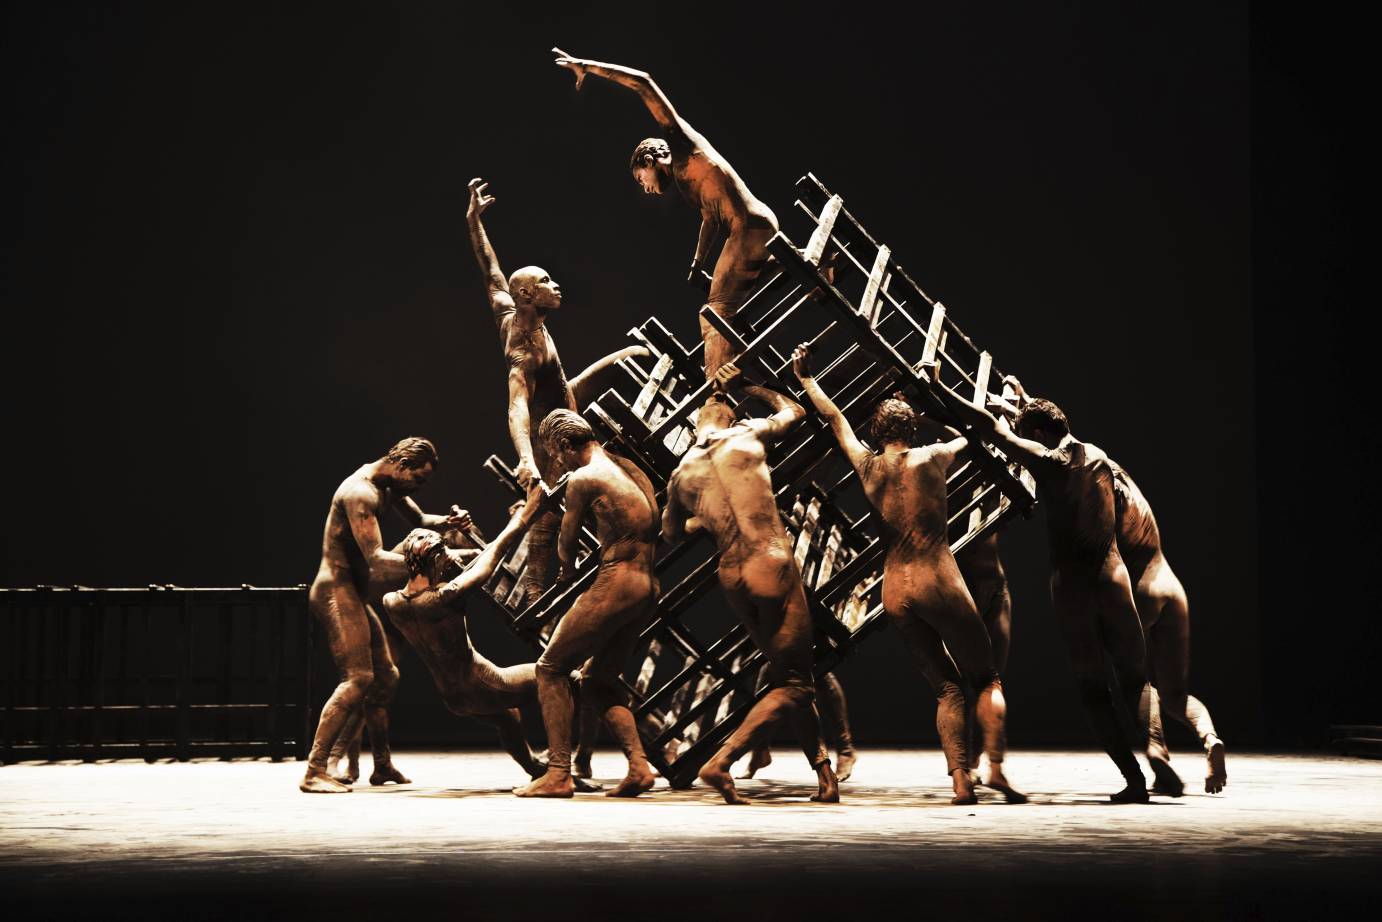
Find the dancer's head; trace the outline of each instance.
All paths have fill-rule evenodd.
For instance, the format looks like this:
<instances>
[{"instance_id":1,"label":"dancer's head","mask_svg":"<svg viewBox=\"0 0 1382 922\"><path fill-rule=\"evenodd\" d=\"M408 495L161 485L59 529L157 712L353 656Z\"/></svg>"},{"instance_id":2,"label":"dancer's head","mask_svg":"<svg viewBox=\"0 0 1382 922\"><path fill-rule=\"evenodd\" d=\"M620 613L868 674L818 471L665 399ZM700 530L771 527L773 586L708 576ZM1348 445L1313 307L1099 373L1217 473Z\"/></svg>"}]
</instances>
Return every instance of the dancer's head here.
<instances>
[{"instance_id":1,"label":"dancer's head","mask_svg":"<svg viewBox=\"0 0 1382 922\"><path fill-rule=\"evenodd\" d=\"M736 424L737 418L735 411L729 400L728 396L722 393L715 393L708 398L697 413L696 430L698 438L716 431L729 428Z\"/></svg>"},{"instance_id":2,"label":"dancer's head","mask_svg":"<svg viewBox=\"0 0 1382 922\"><path fill-rule=\"evenodd\" d=\"M441 561L445 556L446 545L441 535L432 529L415 528L405 538L403 544L403 554L410 576L415 577L422 573L435 580L441 565Z\"/></svg>"},{"instance_id":3,"label":"dancer's head","mask_svg":"<svg viewBox=\"0 0 1382 922\"><path fill-rule=\"evenodd\" d=\"M538 435L550 457L558 461L563 469L568 471L580 466L582 453L589 443L596 442L595 434L587 421L580 414L564 409L557 409L549 413L540 424Z\"/></svg>"},{"instance_id":4,"label":"dancer's head","mask_svg":"<svg viewBox=\"0 0 1382 922\"><path fill-rule=\"evenodd\" d=\"M1050 400L1039 398L1030 401L1025 405L1016 418L1015 430L1019 436L1037 441L1049 448L1055 448L1070 432L1069 424L1066 416L1060 408Z\"/></svg>"},{"instance_id":5,"label":"dancer's head","mask_svg":"<svg viewBox=\"0 0 1382 922\"><path fill-rule=\"evenodd\" d=\"M879 447L894 443L903 443L909 446L914 445L917 437L917 413L899 393L883 400L876 408L870 420L869 429L872 440Z\"/></svg>"},{"instance_id":6,"label":"dancer's head","mask_svg":"<svg viewBox=\"0 0 1382 922\"><path fill-rule=\"evenodd\" d=\"M670 148L665 140L658 138L649 138L640 142L635 149L630 161L630 168L635 180L646 194L662 194L672 176L672 158Z\"/></svg>"},{"instance_id":7,"label":"dancer's head","mask_svg":"<svg viewBox=\"0 0 1382 922\"><path fill-rule=\"evenodd\" d=\"M431 475L439 459L435 446L430 440L418 437L409 437L398 442L384 455L382 471L401 493L407 494L422 486Z\"/></svg>"},{"instance_id":8,"label":"dancer's head","mask_svg":"<svg viewBox=\"0 0 1382 922\"><path fill-rule=\"evenodd\" d=\"M528 266L513 272L508 281L509 292L516 304L522 307L529 307L546 312L560 308L562 295L559 286L544 269L536 266Z\"/></svg>"}]
</instances>

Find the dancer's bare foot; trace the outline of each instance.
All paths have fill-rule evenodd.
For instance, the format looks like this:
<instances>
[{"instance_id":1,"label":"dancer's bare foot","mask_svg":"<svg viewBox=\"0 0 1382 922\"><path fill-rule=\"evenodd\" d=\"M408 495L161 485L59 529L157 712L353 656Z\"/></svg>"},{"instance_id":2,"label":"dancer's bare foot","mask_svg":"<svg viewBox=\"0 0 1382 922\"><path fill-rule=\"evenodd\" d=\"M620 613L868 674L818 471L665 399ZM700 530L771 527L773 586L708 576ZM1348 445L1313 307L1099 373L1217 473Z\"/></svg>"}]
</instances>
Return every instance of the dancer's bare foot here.
<instances>
[{"instance_id":1,"label":"dancer's bare foot","mask_svg":"<svg viewBox=\"0 0 1382 922\"><path fill-rule=\"evenodd\" d=\"M702 782L718 791L728 804L749 804L748 800L738 793L731 775L727 770L710 763L701 769L698 776Z\"/></svg>"},{"instance_id":2,"label":"dancer's bare foot","mask_svg":"<svg viewBox=\"0 0 1382 922\"><path fill-rule=\"evenodd\" d=\"M1149 757L1148 761L1154 776L1154 782L1150 793L1172 797L1182 797L1184 790L1184 784L1169 763L1162 759Z\"/></svg>"},{"instance_id":3,"label":"dancer's bare foot","mask_svg":"<svg viewBox=\"0 0 1382 922\"><path fill-rule=\"evenodd\" d=\"M389 782L393 782L397 784L410 784L411 780L405 776L390 762L382 766L376 766L369 779L370 786L382 786Z\"/></svg>"},{"instance_id":4,"label":"dancer's bare foot","mask_svg":"<svg viewBox=\"0 0 1382 922\"><path fill-rule=\"evenodd\" d=\"M623 797L627 798L636 797L652 789L655 783L655 778L647 763L644 761L640 763L630 763L627 774L616 787L605 793L609 797Z\"/></svg>"},{"instance_id":5,"label":"dancer's bare foot","mask_svg":"<svg viewBox=\"0 0 1382 922\"><path fill-rule=\"evenodd\" d=\"M844 782L848 780L852 774L853 768L857 759L856 753L851 749L846 749L838 752L837 754L835 774L838 782Z\"/></svg>"},{"instance_id":6,"label":"dancer's bare foot","mask_svg":"<svg viewBox=\"0 0 1382 922\"><path fill-rule=\"evenodd\" d=\"M987 779L983 784L1000 792L1008 804L1021 804L1029 802L1027 796L1013 788L1004 775L1001 762L997 763L989 761L981 774L987 774Z\"/></svg>"},{"instance_id":7,"label":"dancer's bare foot","mask_svg":"<svg viewBox=\"0 0 1382 922\"><path fill-rule=\"evenodd\" d=\"M739 776L743 779L753 779L757 771L770 765L772 761L771 751L768 747L752 750L746 770Z\"/></svg>"},{"instance_id":8,"label":"dancer's bare foot","mask_svg":"<svg viewBox=\"0 0 1382 922\"><path fill-rule=\"evenodd\" d=\"M335 780L322 771L313 771L309 770L299 787L303 793L351 793L351 788Z\"/></svg>"},{"instance_id":9,"label":"dancer's bare foot","mask_svg":"<svg viewBox=\"0 0 1382 922\"><path fill-rule=\"evenodd\" d=\"M828 759L817 768L818 782L818 792L809 799L814 802L829 803L840 803L838 780Z\"/></svg>"},{"instance_id":10,"label":"dancer's bare foot","mask_svg":"<svg viewBox=\"0 0 1382 922\"><path fill-rule=\"evenodd\" d=\"M328 770L329 777L341 784L348 786L353 785L358 779L358 775L351 775L344 772L337 773L333 773Z\"/></svg>"},{"instance_id":11,"label":"dancer's bare foot","mask_svg":"<svg viewBox=\"0 0 1382 922\"><path fill-rule=\"evenodd\" d=\"M592 781L588 779L572 777L575 792L580 793L595 793L604 790L604 784Z\"/></svg>"},{"instance_id":12,"label":"dancer's bare foot","mask_svg":"<svg viewBox=\"0 0 1382 922\"><path fill-rule=\"evenodd\" d=\"M589 755L577 755L573 761L571 774L575 778L588 778L592 777L592 757Z\"/></svg>"},{"instance_id":13,"label":"dancer's bare foot","mask_svg":"<svg viewBox=\"0 0 1382 922\"><path fill-rule=\"evenodd\" d=\"M1205 793L1221 793L1226 783L1225 747L1221 740L1215 739L1207 752L1208 772L1205 779Z\"/></svg>"},{"instance_id":14,"label":"dancer's bare foot","mask_svg":"<svg viewBox=\"0 0 1382 922\"><path fill-rule=\"evenodd\" d=\"M532 781L529 785L513 789L513 793L520 797L545 798L571 798L574 794L575 787L569 771L554 770L549 768L542 776Z\"/></svg>"},{"instance_id":15,"label":"dancer's bare foot","mask_svg":"<svg viewBox=\"0 0 1382 922\"><path fill-rule=\"evenodd\" d=\"M977 796L974 792L974 786L968 769L958 768L951 773L954 794L951 801L952 805L972 805L977 803Z\"/></svg>"},{"instance_id":16,"label":"dancer's bare foot","mask_svg":"<svg viewBox=\"0 0 1382 922\"><path fill-rule=\"evenodd\" d=\"M1117 804L1142 803L1148 803L1150 799L1145 783L1145 779L1139 777L1135 779L1128 779L1129 783L1123 790L1110 796L1110 801Z\"/></svg>"}]
</instances>

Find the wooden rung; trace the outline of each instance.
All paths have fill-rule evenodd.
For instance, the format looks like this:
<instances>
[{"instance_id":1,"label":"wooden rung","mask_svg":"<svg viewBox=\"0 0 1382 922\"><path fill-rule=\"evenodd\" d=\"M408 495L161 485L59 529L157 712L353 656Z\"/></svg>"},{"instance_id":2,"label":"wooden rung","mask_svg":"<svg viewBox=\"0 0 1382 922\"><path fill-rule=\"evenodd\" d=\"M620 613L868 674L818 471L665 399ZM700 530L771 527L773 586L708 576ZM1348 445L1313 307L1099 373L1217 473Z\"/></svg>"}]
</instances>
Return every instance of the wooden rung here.
<instances>
[{"instance_id":1,"label":"wooden rung","mask_svg":"<svg viewBox=\"0 0 1382 922\"><path fill-rule=\"evenodd\" d=\"M812 265L818 266L823 256L826 245L833 231L833 227L842 207L842 198L838 195L833 195L823 208L817 220L817 226L809 241L803 256Z\"/></svg>"},{"instance_id":2,"label":"wooden rung","mask_svg":"<svg viewBox=\"0 0 1382 922\"><path fill-rule=\"evenodd\" d=\"M982 407L986 405L987 391L987 384L991 374L992 362L991 354L986 351L982 351L979 356L979 366L975 376L975 385L973 403L977 406Z\"/></svg>"},{"instance_id":3,"label":"wooden rung","mask_svg":"<svg viewBox=\"0 0 1382 922\"><path fill-rule=\"evenodd\" d=\"M875 305L891 255L890 248L885 245L881 245L869 275L868 281L859 305L859 313L864 317L868 318L871 326L876 326L879 313Z\"/></svg>"},{"instance_id":4,"label":"wooden rung","mask_svg":"<svg viewBox=\"0 0 1382 922\"><path fill-rule=\"evenodd\" d=\"M936 359L944 329L945 311L944 305L938 301L934 305L921 361L916 369L920 371L923 366L934 364Z\"/></svg>"},{"instance_id":5,"label":"wooden rung","mask_svg":"<svg viewBox=\"0 0 1382 922\"><path fill-rule=\"evenodd\" d=\"M663 353L651 372L648 380L638 395L633 406L633 411L639 418L647 419L649 410L655 397L673 366L671 354Z\"/></svg>"}]
</instances>

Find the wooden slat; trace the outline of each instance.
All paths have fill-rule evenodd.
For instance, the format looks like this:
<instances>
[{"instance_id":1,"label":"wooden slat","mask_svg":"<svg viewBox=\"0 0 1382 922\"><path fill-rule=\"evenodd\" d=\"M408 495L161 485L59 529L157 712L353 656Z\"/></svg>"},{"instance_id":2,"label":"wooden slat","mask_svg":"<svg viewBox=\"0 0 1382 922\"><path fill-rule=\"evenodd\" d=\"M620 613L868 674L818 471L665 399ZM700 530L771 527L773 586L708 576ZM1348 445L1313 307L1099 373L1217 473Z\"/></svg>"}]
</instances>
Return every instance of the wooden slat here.
<instances>
[{"instance_id":1,"label":"wooden slat","mask_svg":"<svg viewBox=\"0 0 1382 922\"><path fill-rule=\"evenodd\" d=\"M887 245L881 245L869 274L865 289L859 305L859 313L869 319L870 325L876 327L880 316L882 303L878 295L883 285L891 252Z\"/></svg>"},{"instance_id":2,"label":"wooden slat","mask_svg":"<svg viewBox=\"0 0 1382 922\"><path fill-rule=\"evenodd\" d=\"M944 332L945 306L939 301L934 304L922 358L916 370L920 372L923 367L934 363L941 343L941 338Z\"/></svg>"},{"instance_id":3,"label":"wooden slat","mask_svg":"<svg viewBox=\"0 0 1382 922\"><path fill-rule=\"evenodd\" d=\"M813 233L802 256L810 263L818 267L823 255L842 205L842 198L838 195L833 195L827 202L820 213L816 229Z\"/></svg>"}]
</instances>

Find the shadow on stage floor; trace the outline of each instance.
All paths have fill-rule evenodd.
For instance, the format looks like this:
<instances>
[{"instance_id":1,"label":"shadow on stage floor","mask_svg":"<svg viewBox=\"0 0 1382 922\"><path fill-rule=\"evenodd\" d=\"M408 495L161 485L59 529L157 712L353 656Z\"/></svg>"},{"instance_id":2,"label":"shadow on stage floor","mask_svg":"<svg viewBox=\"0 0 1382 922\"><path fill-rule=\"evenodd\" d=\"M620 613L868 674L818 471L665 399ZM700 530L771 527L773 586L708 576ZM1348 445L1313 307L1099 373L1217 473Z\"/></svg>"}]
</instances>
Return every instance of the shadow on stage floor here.
<instances>
[{"instance_id":1,"label":"shadow on stage floor","mask_svg":"<svg viewBox=\"0 0 1382 922\"><path fill-rule=\"evenodd\" d=\"M840 806L812 804L811 773L798 754L780 752L761 778L742 785L754 805L730 808L700 786L684 792L659 787L638 801L615 801L592 793L564 802L522 801L507 792L521 778L502 755L487 753L403 753L397 761L416 783L321 797L296 792L301 763L231 762L22 765L0 768L0 877L7 918L152 918L245 919L374 916L479 920L548 917L669 920L697 917L775 919L925 916L939 911L998 913L1007 918L1294 918L1351 908L1372 913L1382 852L1382 763L1322 756L1231 755L1228 791L1220 797L1197 793L1199 762L1182 757L1188 796L1119 808L1103 800L1119 780L1107 759L1094 753L1020 752L1009 756L1009 774L1033 796L1030 804L1012 807L990 792L976 807L952 807L936 752L865 750ZM601 753L596 775L616 775L619 758Z\"/></svg>"}]
</instances>

